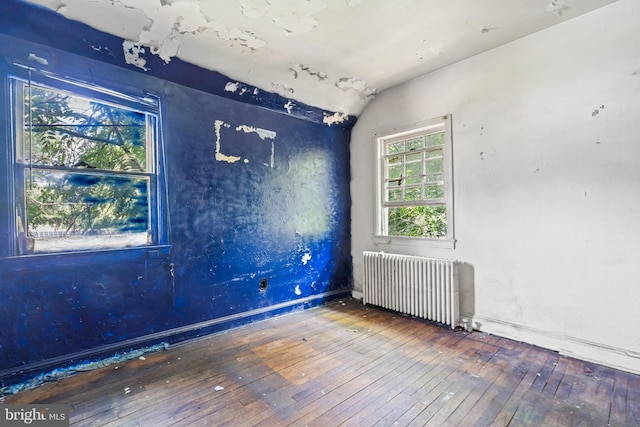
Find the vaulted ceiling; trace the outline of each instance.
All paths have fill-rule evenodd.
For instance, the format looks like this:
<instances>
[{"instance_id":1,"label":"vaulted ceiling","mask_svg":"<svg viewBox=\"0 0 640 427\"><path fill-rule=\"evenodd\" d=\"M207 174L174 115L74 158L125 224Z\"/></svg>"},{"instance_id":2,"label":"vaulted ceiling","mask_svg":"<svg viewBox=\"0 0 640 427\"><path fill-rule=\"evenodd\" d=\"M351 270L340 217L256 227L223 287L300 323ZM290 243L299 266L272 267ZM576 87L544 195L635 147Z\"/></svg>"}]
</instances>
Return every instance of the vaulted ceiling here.
<instances>
[{"instance_id":1,"label":"vaulted ceiling","mask_svg":"<svg viewBox=\"0 0 640 427\"><path fill-rule=\"evenodd\" d=\"M131 65L145 69L145 55L154 54L169 62L175 57L202 67L220 72L232 79L317 107L340 113L358 115L370 100L380 91L405 81L607 5L616 0L28 0L98 29L123 38L123 55Z\"/></svg>"}]
</instances>

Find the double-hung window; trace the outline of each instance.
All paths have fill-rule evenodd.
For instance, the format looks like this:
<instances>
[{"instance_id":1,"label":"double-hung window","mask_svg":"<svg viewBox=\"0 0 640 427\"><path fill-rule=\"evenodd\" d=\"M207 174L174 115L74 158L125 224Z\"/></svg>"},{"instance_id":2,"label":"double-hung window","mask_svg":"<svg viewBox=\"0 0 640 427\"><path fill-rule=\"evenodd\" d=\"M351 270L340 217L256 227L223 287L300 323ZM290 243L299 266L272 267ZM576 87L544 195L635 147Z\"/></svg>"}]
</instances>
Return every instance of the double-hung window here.
<instances>
[{"instance_id":1,"label":"double-hung window","mask_svg":"<svg viewBox=\"0 0 640 427\"><path fill-rule=\"evenodd\" d=\"M158 164L157 160L159 107L157 99L152 97L132 97L36 72L21 70L11 77L13 122L13 207L14 249L9 252L16 255L147 246L159 244L158 209Z\"/></svg>"},{"instance_id":2,"label":"double-hung window","mask_svg":"<svg viewBox=\"0 0 640 427\"><path fill-rule=\"evenodd\" d=\"M453 243L453 213L452 150L450 116L445 116L402 129L395 129L376 136L378 148L378 178L379 185L376 235L392 237L429 239L438 243L447 242Z\"/></svg>"}]
</instances>

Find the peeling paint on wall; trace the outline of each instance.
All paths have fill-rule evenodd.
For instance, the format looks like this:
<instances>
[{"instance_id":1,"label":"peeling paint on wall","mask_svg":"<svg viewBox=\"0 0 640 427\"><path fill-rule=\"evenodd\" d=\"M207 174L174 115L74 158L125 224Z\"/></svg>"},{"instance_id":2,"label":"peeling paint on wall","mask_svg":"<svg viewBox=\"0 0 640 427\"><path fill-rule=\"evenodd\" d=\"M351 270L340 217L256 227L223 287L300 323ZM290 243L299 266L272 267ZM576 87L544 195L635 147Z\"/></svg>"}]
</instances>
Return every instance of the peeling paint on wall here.
<instances>
[{"instance_id":1,"label":"peeling paint on wall","mask_svg":"<svg viewBox=\"0 0 640 427\"><path fill-rule=\"evenodd\" d=\"M283 106L290 115L292 113L292 109L295 104L291 101L290 100Z\"/></svg>"},{"instance_id":2,"label":"peeling paint on wall","mask_svg":"<svg viewBox=\"0 0 640 427\"><path fill-rule=\"evenodd\" d=\"M370 88L367 85L366 81L353 77L347 77L341 78L336 82L336 87L345 91L353 90L357 92L362 99L365 99L374 97L377 91L376 89Z\"/></svg>"},{"instance_id":3,"label":"peeling paint on wall","mask_svg":"<svg viewBox=\"0 0 640 427\"><path fill-rule=\"evenodd\" d=\"M254 133L262 140L271 140L270 147L268 156L263 150L262 164L268 167L273 168L275 164L275 145L274 141L277 134L275 131L255 127L247 125L238 125L235 129L236 132L242 132L248 134ZM221 144L222 138L222 128L231 128L231 125L221 120L215 120L214 124L216 137L215 150L215 159L218 161L223 161L229 163L234 163L242 159L242 156L229 155L222 152ZM244 157L243 163L248 164L251 159Z\"/></svg>"},{"instance_id":4,"label":"peeling paint on wall","mask_svg":"<svg viewBox=\"0 0 640 427\"><path fill-rule=\"evenodd\" d=\"M152 22L151 26L146 27L142 30L136 43L137 45L147 46L153 54L157 55L167 63L178 54L181 44L179 36L183 34L195 34L203 31L212 26L201 12L199 4L186 1L178 1L170 3L160 3L160 7L152 2L141 2L137 0L113 0L128 8L138 10L145 14Z\"/></svg>"},{"instance_id":5,"label":"peeling paint on wall","mask_svg":"<svg viewBox=\"0 0 640 427\"><path fill-rule=\"evenodd\" d=\"M230 125L220 120L215 120L214 124L215 128L216 141L215 150L215 157L216 161L223 161L229 163L234 163L241 159L237 156L229 156L224 154L220 152L221 146L220 142L221 140L221 129L223 126L228 128Z\"/></svg>"},{"instance_id":6,"label":"peeling paint on wall","mask_svg":"<svg viewBox=\"0 0 640 427\"><path fill-rule=\"evenodd\" d=\"M237 92L240 86L240 83L238 82L228 82L225 86L225 91L230 92Z\"/></svg>"},{"instance_id":7,"label":"peeling paint on wall","mask_svg":"<svg viewBox=\"0 0 640 427\"><path fill-rule=\"evenodd\" d=\"M49 65L49 63L47 59L40 57L32 53L30 53L28 57L29 62L30 61L35 62L41 65Z\"/></svg>"},{"instance_id":8,"label":"peeling paint on wall","mask_svg":"<svg viewBox=\"0 0 640 427\"><path fill-rule=\"evenodd\" d=\"M300 74L304 72L310 76L315 77L320 81L326 80L328 78L328 74L313 70L307 65L301 64L291 64L290 68L294 74L294 78L298 78Z\"/></svg>"},{"instance_id":9,"label":"peeling paint on wall","mask_svg":"<svg viewBox=\"0 0 640 427\"><path fill-rule=\"evenodd\" d=\"M146 71L149 69L146 66L146 60L144 56L146 52L145 48L132 41L125 40L123 43L123 48L125 60L127 64L133 65Z\"/></svg>"},{"instance_id":10,"label":"peeling paint on wall","mask_svg":"<svg viewBox=\"0 0 640 427\"><path fill-rule=\"evenodd\" d=\"M331 115L325 113L323 119L323 123L327 124L330 126L333 124L342 123L348 120L348 115L343 113L339 113L337 112Z\"/></svg>"},{"instance_id":11,"label":"peeling paint on wall","mask_svg":"<svg viewBox=\"0 0 640 427\"><path fill-rule=\"evenodd\" d=\"M326 2L319 0L308 0L304 1L290 0L240 0L241 11L245 16L258 19L264 17L272 20L276 26L283 29L288 34L294 34L308 32L317 26L318 22L313 15L327 8Z\"/></svg>"},{"instance_id":12,"label":"peeling paint on wall","mask_svg":"<svg viewBox=\"0 0 640 427\"><path fill-rule=\"evenodd\" d=\"M237 28L228 28L221 24L214 21L211 24L219 39L233 43L237 43L242 46L249 49L253 52L267 44L266 42L254 36L252 33L243 31Z\"/></svg>"},{"instance_id":13,"label":"peeling paint on wall","mask_svg":"<svg viewBox=\"0 0 640 427\"><path fill-rule=\"evenodd\" d=\"M295 92L293 88L287 85L281 84L280 83L272 82L271 86L274 91L284 96L287 96L292 94Z\"/></svg>"},{"instance_id":14,"label":"peeling paint on wall","mask_svg":"<svg viewBox=\"0 0 640 427\"><path fill-rule=\"evenodd\" d=\"M236 131L242 131L245 133L256 133L262 140L269 139L275 139L276 135L275 131L268 130L260 128L256 128L251 126L245 125L241 125L236 127Z\"/></svg>"},{"instance_id":15,"label":"peeling paint on wall","mask_svg":"<svg viewBox=\"0 0 640 427\"><path fill-rule=\"evenodd\" d=\"M310 261L312 257L311 256L309 253L305 253L302 258L302 263L305 265Z\"/></svg>"},{"instance_id":16,"label":"peeling paint on wall","mask_svg":"<svg viewBox=\"0 0 640 427\"><path fill-rule=\"evenodd\" d=\"M250 92L255 98L259 93L259 89L254 87L251 90L251 86L238 82L227 82L224 89L227 92L237 93L238 95L242 96Z\"/></svg>"}]
</instances>

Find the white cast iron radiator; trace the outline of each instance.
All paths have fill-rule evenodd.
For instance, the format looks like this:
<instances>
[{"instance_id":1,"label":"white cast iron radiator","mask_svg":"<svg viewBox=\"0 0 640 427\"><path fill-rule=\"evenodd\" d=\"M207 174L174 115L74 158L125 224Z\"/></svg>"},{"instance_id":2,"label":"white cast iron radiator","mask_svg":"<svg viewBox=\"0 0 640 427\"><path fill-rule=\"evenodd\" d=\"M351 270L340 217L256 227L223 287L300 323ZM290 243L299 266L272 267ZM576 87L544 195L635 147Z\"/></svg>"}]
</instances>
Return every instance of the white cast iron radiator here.
<instances>
[{"instance_id":1,"label":"white cast iron radiator","mask_svg":"<svg viewBox=\"0 0 640 427\"><path fill-rule=\"evenodd\" d=\"M364 251L363 304L370 304L426 319L446 324L454 328L459 325L459 296L456 267L456 261L448 260Z\"/></svg>"}]
</instances>

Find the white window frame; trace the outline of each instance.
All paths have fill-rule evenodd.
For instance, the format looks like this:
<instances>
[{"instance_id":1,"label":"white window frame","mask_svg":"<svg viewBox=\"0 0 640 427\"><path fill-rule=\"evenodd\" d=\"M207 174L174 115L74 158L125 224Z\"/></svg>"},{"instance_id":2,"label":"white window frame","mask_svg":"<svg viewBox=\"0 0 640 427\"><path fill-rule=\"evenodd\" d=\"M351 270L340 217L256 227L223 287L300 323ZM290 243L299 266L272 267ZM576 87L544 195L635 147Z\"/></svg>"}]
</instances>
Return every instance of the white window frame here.
<instances>
[{"instance_id":1,"label":"white window frame","mask_svg":"<svg viewBox=\"0 0 640 427\"><path fill-rule=\"evenodd\" d=\"M426 246L452 249L455 247L454 218L453 175L453 152L451 114L407 125L399 126L379 131L374 133L376 174L375 227L373 239L374 243L382 246L393 245ZM384 205L385 197L385 167L384 163L385 145L390 140L428 133L440 129L444 130L444 137L445 143L443 148L444 198L438 201L422 203L418 205L446 206L447 230L446 236L439 238L394 236L387 234L387 222L388 218L387 209ZM406 206L416 206L408 202Z\"/></svg>"},{"instance_id":2,"label":"white window frame","mask_svg":"<svg viewBox=\"0 0 640 427\"><path fill-rule=\"evenodd\" d=\"M146 242L132 243L116 237L111 241L101 242L95 246L91 243L72 245L67 249L37 252L36 255L58 254L68 252L79 252L159 247L167 242L166 229L163 223L161 211L164 201L161 196L163 163L159 156L160 147L162 143L160 135L160 110L159 99L149 94L143 97L129 96L120 92L74 80L63 78L48 72L30 69L16 63L7 77L13 92L9 103L15 110L12 114L12 125L14 138L12 152L11 168L19 177L12 179L14 188L22 186L23 174L15 172L20 168L24 168L23 161L25 146L23 131L24 125L21 121L22 87L32 81L36 84L82 97L87 97L97 101L141 112L150 117L152 122L147 122L148 137L146 150L147 156L146 169L138 173L103 171L96 170L96 174L110 175L135 178L139 177L148 179L150 183L147 197L150 228L147 232ZM22 222L27 220L24 208L18 209L17 206L24 205L24 191L13 190L9 202L12 206L11 211L16 213L16 221L11 224L13 242L9 245L8 256L26 256L34 254L29 250L21 247L20 238ZM49 167L48 169L55 170L64 168ZM22 213L18 222L18 211Z\"/></svg>"}]
</instances>

